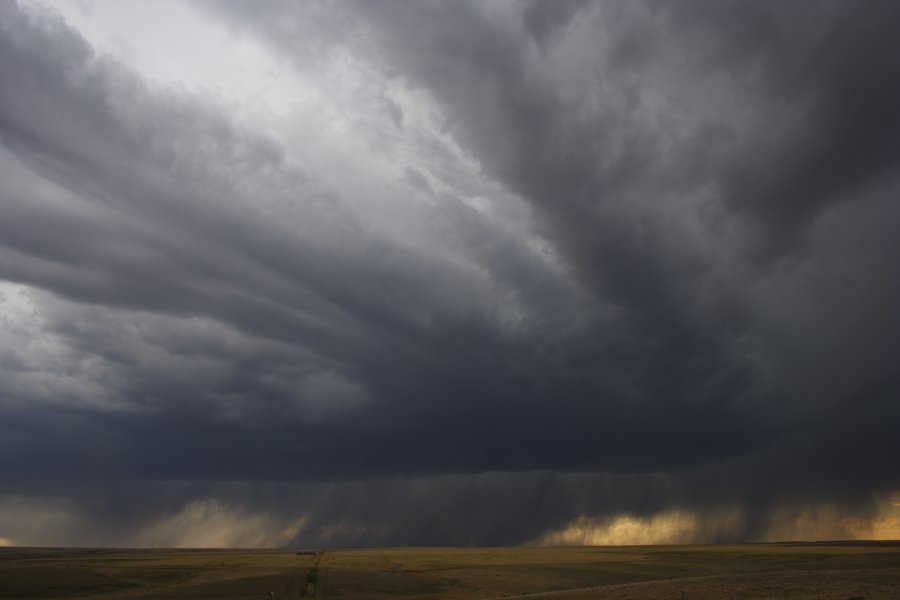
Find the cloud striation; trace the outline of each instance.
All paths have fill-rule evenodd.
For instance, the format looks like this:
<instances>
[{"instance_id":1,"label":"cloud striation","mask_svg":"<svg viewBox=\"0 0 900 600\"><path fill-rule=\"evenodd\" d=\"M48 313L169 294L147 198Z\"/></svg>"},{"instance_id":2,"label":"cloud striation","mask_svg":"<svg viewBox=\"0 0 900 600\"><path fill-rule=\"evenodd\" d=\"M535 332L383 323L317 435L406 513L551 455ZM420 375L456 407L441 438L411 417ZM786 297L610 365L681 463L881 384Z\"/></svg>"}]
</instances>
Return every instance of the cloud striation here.
<instances>
[{"instance_id":1,"label":"cloud striation","mask_svg":"<svg viewBox=\"0 0 900 600\"><path fill-rule=\"evenodd\" d=\"M900 203L900 7L894 2L537 2L234 2L161 3L140 19L128 3L0 3L0 537L22 544L146 544L149 525L161 520L162 543L187 545L510 544L557 540L568 524L691 513L686 541L777 539L783 519L823 504L853 518L875 518L886 494L900 488L900 315Z\"/></svg>"}]
</instances>

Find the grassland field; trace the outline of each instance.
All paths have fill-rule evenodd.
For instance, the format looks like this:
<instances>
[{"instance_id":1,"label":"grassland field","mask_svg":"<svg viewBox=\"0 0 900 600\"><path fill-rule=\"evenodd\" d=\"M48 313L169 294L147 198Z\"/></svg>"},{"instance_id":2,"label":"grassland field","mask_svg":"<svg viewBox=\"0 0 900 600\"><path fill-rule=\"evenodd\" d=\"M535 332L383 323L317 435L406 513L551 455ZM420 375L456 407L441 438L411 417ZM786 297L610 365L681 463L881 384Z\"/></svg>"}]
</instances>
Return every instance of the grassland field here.
<instances>
[{"instance_id":1,"label":"grassland field","mask_svg":"<svg viewBox=\"0 0 900 600\"><path fill-rule=\"evenodd\" d=\"M369 599L431 599L546 598L550 599L685 600L690 598L859 600L900 598L900 542L850 542L693 546L469 548L392 548L332 550L302 553L292 550L161 550L0 548L0 599L188 599L257 600L294 598Z\"/></svg>"}]
</instances>

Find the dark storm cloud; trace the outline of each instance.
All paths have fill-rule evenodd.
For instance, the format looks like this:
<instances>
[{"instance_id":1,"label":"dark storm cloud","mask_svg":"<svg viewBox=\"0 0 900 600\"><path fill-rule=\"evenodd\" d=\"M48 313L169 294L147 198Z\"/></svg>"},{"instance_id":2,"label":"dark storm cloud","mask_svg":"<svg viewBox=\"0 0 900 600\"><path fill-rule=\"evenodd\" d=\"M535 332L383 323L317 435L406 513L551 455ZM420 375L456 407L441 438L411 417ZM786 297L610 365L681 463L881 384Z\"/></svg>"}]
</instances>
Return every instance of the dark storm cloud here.
<instances>
[{"instance_id":1,"label":"dark storm cloud","mask_svg":"<svg viewBox=\"0 0 900 600\"><path fill-rule=\"evenodd\" d=\"M292 60L298 72L345 51L364 63L366 72L434 101L443 131L420 134L422 153L395 178L417 199L403 215L427 243L396 239L370 225L345 187L293 157L281 141L241 125L223 101L157 87L103 54L57 17L36 16L8 2L0 8L0 278L29 286L33 310L8 327L0 358L3 492L68 496L92 524L103 514L141 528L152 511L176 512L194 500L213 497L248 512L258 502L284 518L310 518L305 535L327 544L329 524L353 521L370 529L332 534L342 543L514 543L528 541L581 515L650 514L673 508L744 507L742 526L705 539L750 539L764 532L773 509L823 499L865 511L870 493L897 488L898 359L897 178L900 90L900 12L892 2L826 3L373 2L305 4L210 4L210 18L222 19ZM131 480L198 480L160 493L164 507L117 511L93 496L47 481L91 482L111 498L127 496ZM477 209L461 196L504 195L532 210L534 226L524 227ZM377 89L374 104L395 131L414 131L414 114ZM447 133L477 167L478 176L461 176L439 136ZM250 485L201 482L249 481L296 483Z\"/></svg>"},{"instance_id":2,"label":"dark storm cloud","mask_svg":"<svg viewBox=\"0 0 900 600\"><path fill-rule=\"evenodd\" d=\"M724 176L724 194L735 207L757 215L773 252L780 253L794 242L804 225L833 203L857 198L859 194L893 176L900 160L900 115L896 109L900 96L900 68L896 42L890 32L900 19L896 3L874 1L858 3L823 3L812 20L803 6L789 3L773 6L743 3L701 3L673 19L693 33L702 33L720 54L713 63L719 69L754 65L748 70L759 107L771 121L770 126L741 143Z\"/></svg>"}]
</instances>

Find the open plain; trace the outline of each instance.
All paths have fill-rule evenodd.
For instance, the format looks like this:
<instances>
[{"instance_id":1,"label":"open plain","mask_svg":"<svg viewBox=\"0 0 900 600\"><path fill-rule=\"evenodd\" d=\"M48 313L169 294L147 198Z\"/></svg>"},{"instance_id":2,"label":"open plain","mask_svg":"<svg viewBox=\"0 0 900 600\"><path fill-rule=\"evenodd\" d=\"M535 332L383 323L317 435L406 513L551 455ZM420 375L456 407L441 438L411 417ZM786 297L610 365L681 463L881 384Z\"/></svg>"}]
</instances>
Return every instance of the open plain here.
<instances>
[{"instance_id":1,"label":"open plain","mask_svg":"<svg viewBox=\"0 0 900 600\"><path fill-rule=\"evenodd\" d=\"M110 599L215 598L223 600L281 598L385 599L389 598L470 599L525 597L555 599L627 599L744 598L847 600L900 598L900 542L849 542L692 546L563 547L541 548L396 548L313 551L261 550L156 550L7 548L0 550L0 599L100 598Z\"/></svg>"}]
</instances>

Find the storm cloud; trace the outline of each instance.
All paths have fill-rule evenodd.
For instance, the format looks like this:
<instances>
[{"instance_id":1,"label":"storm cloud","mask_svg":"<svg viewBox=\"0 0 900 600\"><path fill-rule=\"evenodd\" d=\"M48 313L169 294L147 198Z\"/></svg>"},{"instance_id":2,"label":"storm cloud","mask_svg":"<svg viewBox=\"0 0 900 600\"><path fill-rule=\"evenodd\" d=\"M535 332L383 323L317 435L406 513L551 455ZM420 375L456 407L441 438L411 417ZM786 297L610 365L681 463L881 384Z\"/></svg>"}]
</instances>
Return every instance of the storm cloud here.
<instances>
[{"instance_id":1,"label":"storm cloud","mask_svg":"<svg viewBox=\"0 0 900 600\"><path fill-rule=\"evenodd\" d=\"M21 544L146 544L148 524L162 521L162 543L235 545L340 544L505 544L567 541L552 535L577 522L601 529L617 516L700 515L682 541L757 540L798 534L780 525L813 506L835 508L829 535L857 535L839 523L872 520L900 483L900 267L900 37L900 9L895 2L312 2L198 2L0 4L0 535ZM208 537L183 537L193 527Z\"/></svg>"}]
</instances>

